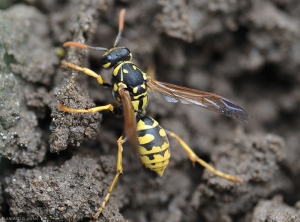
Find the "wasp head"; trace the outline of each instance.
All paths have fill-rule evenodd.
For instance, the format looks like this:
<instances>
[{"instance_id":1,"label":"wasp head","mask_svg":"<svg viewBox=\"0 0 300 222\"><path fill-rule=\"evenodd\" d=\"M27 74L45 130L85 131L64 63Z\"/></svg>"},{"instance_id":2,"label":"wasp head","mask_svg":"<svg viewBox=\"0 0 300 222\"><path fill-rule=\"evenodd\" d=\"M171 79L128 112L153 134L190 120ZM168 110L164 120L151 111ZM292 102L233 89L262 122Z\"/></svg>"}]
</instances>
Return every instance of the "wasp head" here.
<instances>
[{"instance_id":1,"label":"wasp head","mask_svg":"<svg viewBox=\"0 0 300 222\"><path fill-rule=\"evenodd\" d=\"M130 61L132 57L132 55L128 48L124 47L115 47L111 49L104 53L100 61L100 63L104 69L110 69L115 66L121 62L128 61Z\"/></svg>"}]
</instances>

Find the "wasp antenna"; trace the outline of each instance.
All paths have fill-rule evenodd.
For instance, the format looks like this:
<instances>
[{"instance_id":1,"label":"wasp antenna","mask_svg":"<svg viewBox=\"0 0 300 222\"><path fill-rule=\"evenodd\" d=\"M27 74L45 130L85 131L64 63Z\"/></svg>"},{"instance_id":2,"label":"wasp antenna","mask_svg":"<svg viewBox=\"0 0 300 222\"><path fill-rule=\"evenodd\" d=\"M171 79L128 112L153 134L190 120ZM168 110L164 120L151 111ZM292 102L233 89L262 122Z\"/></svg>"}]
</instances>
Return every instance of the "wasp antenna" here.
<instances>
[{"instance_id":1,"label":"wasp antenna","mask_svg":"<svg viewBox=\"0 0 300 222\"><path fill-rule=\"evenodd\" d=\"M63 44L63 47L68 47L73 46L79 48L98 51L108 51L108 49L107 48L99 47L95 47L89 46L81 43L75 42L70 42L72 41L68 42L67 42Z\"/></svg>"},{"instance_id":2,"label":"wasp antenna","mask_svg":"<svg viewBox=\"0 0 300 222\"><path fill-rule=\"evenodd\" d=\"M65 42L63 45L63 47L68 47L73 46L78 48L87 49L88 49L88 46L84 44L76 42L74 42L68 41L70 42Z\"/></svg>"},{"instance_id":3,"label":"wasp antenna","mask_svg":"<svg viewBox=\"0 0 300 222\"><path fill-rule=\"evenodd\" d=\"M119 27L118 34L115 41L114 46L114 47L118 47L117 46L119 43L122 37L122 33L124 28L124 19L126 10L125 9L121 9L121 10L119 14Z\"/></svg>"},{"instance_id":4,"label":"wasp antenna","mask_svg":"<svg viewBox=\"0 0 300 222\"><path fill-rule=\"evenodd\" d=\"M101 47L97 47L87 46L87 48L92 50L99 51L108 51L108 49L106 48Z\"/></svg>"}]
</instances>

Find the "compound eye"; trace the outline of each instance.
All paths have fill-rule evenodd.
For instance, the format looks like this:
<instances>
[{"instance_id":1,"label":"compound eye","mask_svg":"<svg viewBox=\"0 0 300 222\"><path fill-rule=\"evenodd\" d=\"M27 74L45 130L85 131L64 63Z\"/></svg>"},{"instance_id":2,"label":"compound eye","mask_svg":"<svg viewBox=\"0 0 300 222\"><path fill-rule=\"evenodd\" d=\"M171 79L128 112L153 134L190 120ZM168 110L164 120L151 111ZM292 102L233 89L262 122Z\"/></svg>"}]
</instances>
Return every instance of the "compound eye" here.
<instances>
[{"instance_id":1,"label":"compound eye","mask_svg":"<svg viewBox=\"0 0 300 222\"><path fill-rule=\"evenodd\" d=\"M110 68L112 64L113 58L111 55L105 55L101 58L100 63L105 69L109 69Z\"/></svg>"},{"instance_id":2,"label":"compound eye","mask_svg":"<svg viewBox=\"0 0 300 222\"><path fill-rule=\"evenodd\" d=\"M107 55L107 56L103 58L106 63L111 62L112 58L112 56L111 55Z\"/></svg>"}]
</instances>

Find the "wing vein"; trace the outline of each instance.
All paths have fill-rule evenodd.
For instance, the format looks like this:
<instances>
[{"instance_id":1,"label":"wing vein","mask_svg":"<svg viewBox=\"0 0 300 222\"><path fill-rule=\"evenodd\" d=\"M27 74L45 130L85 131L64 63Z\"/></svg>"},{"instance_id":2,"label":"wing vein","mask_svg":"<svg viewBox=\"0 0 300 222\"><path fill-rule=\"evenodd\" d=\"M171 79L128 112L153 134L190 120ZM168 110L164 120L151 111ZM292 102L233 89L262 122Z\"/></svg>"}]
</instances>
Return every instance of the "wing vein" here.
<instances>
[{"instance_id":1,"label":"wing vein","mask_svg":"<svg viewBox=\"0 0 300 222\"><path fill-rule=\"evenodd\" d=\"M249 116L245 110L237 104L226 98L215 94L193 89L188 88L172 84L159 81L148 77L147 82L147 86L152 90L157 91L162 94L166 101L173 103L177 103L180 102L184 104L193 104L224 115L243 121L248 122L249 120Z\"/></svg>"}]
</instances>

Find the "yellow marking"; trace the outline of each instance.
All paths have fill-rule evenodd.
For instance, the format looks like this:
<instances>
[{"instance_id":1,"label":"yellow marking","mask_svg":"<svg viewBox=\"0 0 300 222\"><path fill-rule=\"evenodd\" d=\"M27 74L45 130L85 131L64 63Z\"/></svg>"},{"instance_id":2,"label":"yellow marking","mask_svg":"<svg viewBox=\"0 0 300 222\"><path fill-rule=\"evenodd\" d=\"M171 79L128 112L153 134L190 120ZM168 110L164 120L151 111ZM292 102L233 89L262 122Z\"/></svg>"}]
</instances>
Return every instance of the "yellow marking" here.
<instances>
[{"instance_id":1,"label":"yellow marking","mask_svg":"<svg viewBox=\"0 0 300 222\"><path fill-rule=\"evenodd\" d=\"M134 93L137 93L138 89L138 85L137 87L134 87L133 90ZM135 96L134 98L136 98ZM138 97L137 96L137 98L138 98Z\"/></svg>"},{"instance_id":2,"label":"yellow marking","mask_svg":"<svg viewBox=\"0 0 300 222\"><path fill-rule=\"evenodd\" d=\"M165 142L164 142L162 146L154 146L150 149L152 150L148 150L142 146L139 146L139 154L144 155L150 154L157 153L161 152L169 148L169 143ZM139 143L140 141L140 137L138 137ZM142 143L139 144L142 145Z\"/></svg>"},{"instance_id":3,"label":"yellow marking","mask_svg":"<svg viewBox=\"0 0 300 222\"><path fill-rule=\"evenodd\" d=\"M154 146L150 149L152 150L148 150L142 146L139 146L139 154L143 155L152 154L158 153L163 151L169 148L169 144L167 142L163 142L165 143L161 146ZM140 145L142 145L142 143L140 143L140 137L138 137L138 142L139 140ZM152 160L155 162L157 161Z\"/></svg>"},{"instance_id":4,"label":"yellow marking","mask_svg":"<svg viewBox=\"0 0 300 222\"><path fill-rule=\"evenodd\" d=\"M104 68L108 68L111 64L110 62L103 65Z\"/></svg>"},{"instance_id":5,"label":"yellow marking","mask_svg":"<svg viewBox=\"0 0 300 222\"><path fill-rule=\"evenodd\" d=\"M149 143L150 142L154 140L156 138L154 136L150 134L147 134L143 136L139 136L138 139L140 145Z\"/></svg>"},{"instance_id":6,"label":"yellow marking","mask_svg":"<svg viewBox=\"0 0 300 222\"><path fill-rule=\"evenodd\" d=\"M132 63L132 68L135 70L138 68L133 64Z\"/></svg>"},{"instance_id":7,"label":"yellow marking","mask_svg":"<svg viewBox=\"0 0 300 222\"><path fill-rule=\"evenodd\" d=\"M131 61L125 61L121 64L127 64L134 65Z\"/></svg>"},{"instance_id":8,"label":"yellow marking","mask_svg":"<svg viewBox=\"0 0 300 222\"><path fill-rule=\"evenodd\" d=\"M164 172L165 168L160 168L162 169L156 169L152 171L154 171L160 176L162 177Z\"/></svg>"},{"instance_id":9,"label":"yellow marking","mask_svg":"<svg viewBox=\"0 0 300 222\"><path fill-rule=\"evenodd\" d=\"M154 160L150 162L155 163L157 163L162 162L169 159L170 158L170 154L169 150L165 150L167 151L163 154L165 155L163 156L159 154L154 155Z\"/></svg>"},{"instance_id":10,"label":"yellow marking","mask_svg":"<svg viewBox=\"0 0 300 222\"><path fill-rule=\"evenodd\" d=\"M161 178L163 175L164 171L166 167L162 167L164 168L154 169L151 170L155 171Z\"/></svg>"},{"instance_id":11,"label":"yellow marking","mask_svg":"<svg viewBox=\"0 0 300 222\"><path fill-rule=\"evenodd\" d=\"M134 110L138 111L139 109L139 101L137 100L133 101L132 102L132 103Z\"/></svg>"},{"instance_id":12,"label":"yellow marking","mask_svg":"<svg viewBox=\"0 0 300 222\"><path fill-rule=\"evenodd\" d=\"M146 89L146 84L143 84L139 86L143 87L142 88Z\"/></svg>"},{"instance_id":13,"label":"yellow marking","mask_svg":"<svg viewBox=\"0 0 300 222\"><path fill-rule=\"evenodd\" d=\"M165 169L169 162L170 154L169 150L166 150L166 151L163 156L159 154L154 155L154 160L150 161L148 157L146 156L140 156L140 158L142 162L145 166L151 170L155 171L158 175L162 176ZM155 163L155 165L152 165L152 163Z\"/></svg>"},{"instance_id":14,"label":"yellow marking","mask_svg":"<svg viewBox=\"0 0 300 222\"><path fill-rule=\"evenodd\" d=\"M159 135L162 137L165 137L166 135L166 134L165 130L161 128L159 131Z\"/></svg>"},{"instance_id":15,"label":"yellow marking","mask_svg":"<svg viewBox=\"0 0 300 222\"><path fill-rule=\"evenodd\" d=\"M126 86L123 82L119 82L118 85L119 88L127 89L127 84Z\"/></svg>"},{"instance_id":16,"label":"yellow marking","mask_svg":"<svg viewBox=\"0 0 300 222\"><path fill-rule=\"evenodd\" d=\"M151 163L158 163L166 160L170 158L170 153L168 149L164 152L164 153L163 157L161 154L154 154L154 160L151 161Z\"/></svg>"},{"instance_id":17,"label":"yellow marking","mask_svg":"<svg viewBox=\"0 0 300 222\"><path fill-rule=\"evenodd\" d=\"M163 169L156 169L152 171L154 171L161 177L162 177L164 172L165 168Z\"/></svg>"},{"instance_id":18,"label":"yellow marking","mask_svg":"<svg viewBox=\"0 0 300 222\"><path fill-rule=\"evenodd\" d=\"M132 102L133 105L135 110L139 110L139 104L142 103L142 108L140 109L143 109L147 106L148 102L148 97L146 92L144 93L133 97L134 100ZM140 96L141 97L144 96L142 99L142 101L139 100Z\"/></svg>"},{"instance_id":19,"label":"yellow marking","mask_svg":"<svg viewBox=\"0 0 300 222\"><path fill-rule=\"evenodd\" d=\"M146 82L147 78L148 78L146 73L142 72L143 76L143 80L145 80Z\"/></svg>"},{"instance_id":20,"label":"yellow marking","mask_svg":"<svg viewBox=\"0 0 300 222\"><path fill-rule=\"evenodd\" d=\"M128 74L130 72L126 69L121 70L124 72L122 73Z\"/></svg>"},{"instance_id":21,"label":"yellow marking","mask_svg":"<svg viewBox=\"0 0 300 222\"><path fill-rule=\"evenodd\" d=\"M137 95L133 97L134 100L138 100L142 95Z\"/></svg>"},{"instance_id":22,"label":"yellow marking","mask_svg":"<svg viewBox=\"0 0 300 222\"><path fill-rule=\"evenodd\" d=\"M143 109L147 106L148 102L148 96L145 96L143 99L143 103L142 107ZM145 94L146 94L146 93L145 92Z\"/></svg>"},{"instance_id":23,"label":"yellow marking","mask_svg":"<svg viewBox=\"0 0 300 222\"><path fill-rule=\"evenodd\" d=\"M146 96L147 98L147 92L144 93L142 93L137 95L133 97L135 99L133 100L138 100L139 98L144 96L143 100L145 97ZM149 99L146 99L146 103L148 100ZM141 101L143 102L145 101Z\"/></svg>"},{"instance_id":24,"label":"yellow marking","mask_svg":"<svg viewBox=\"0 0 300 222\"><path fill-rule=\"evenodd\" d=\"M135 111L136 109L136 111L140 110L139 108L141 102L142 104L141 110L145 108L148 102L148 97L146 97L142 98L142 101L141 101L138 99L144 95L142 93L141 95L135 96L133 97L132 104L134 108Z\"/></svg>"},{"instance_id":25,"label":"yellow marking","mask_svg":"<svg viewBox=\"0 0 300 222\"><path fill-rule=\"evenodd\" d=\"M120 63L113 71L113 75L116 76L117 76L120 69L123 64L124 63Z\"/></svg>"},{"instance_id":26,"label":"yellow marking","mask_svg":"<svg viewBox=\"0 0 300 222\"><path fill-rule=\"evenodd\" d=\"M145 130L154 128L159 125L157 121L155 121L154 120L153 125L146 125L144 121L140 120L139 120L137 124L137 127L142 130Z\"/></svg>"},{"instance_id":27,"label":"yellow marking","mask_svg":"<svg viewBox=\"0 0 300 222\"><path fill-rule=\"evenodd\" d=\"M155 163L155 165L153 165L153 168L157 169L158 168L162 168L166 166L167 164L166 163L170 162L167 160L164 161Z\"/></svg>"},{"instance_id":28,"label":"yellow marking","mask_svg":"<svg viewBox=\"0 0 300 222\"><path fill-rule=\"evenodd\" d=\"M117 92L118 90L118 86L115 82L113 86L113 91Z\"/></svg>"}]
</instances>

